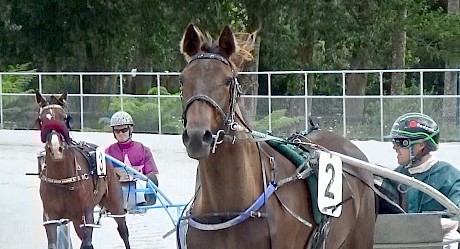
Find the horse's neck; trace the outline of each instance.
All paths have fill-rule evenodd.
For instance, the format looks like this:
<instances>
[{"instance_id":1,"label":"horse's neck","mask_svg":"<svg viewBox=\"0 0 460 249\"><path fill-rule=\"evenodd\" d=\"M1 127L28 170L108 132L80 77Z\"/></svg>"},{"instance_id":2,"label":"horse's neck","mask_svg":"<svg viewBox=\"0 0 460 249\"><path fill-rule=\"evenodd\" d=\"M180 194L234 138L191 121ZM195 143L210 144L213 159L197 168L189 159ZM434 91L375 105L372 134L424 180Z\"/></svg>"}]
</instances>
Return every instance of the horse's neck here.
<instances>
[{"instance_id":1,"label":"horse's neck","mask_svg":"<svg viewBox=\"0 0 460 249\"><path fill-rule=\"evenodd\" d=\"M258 148L256 143L238 143L233 144L226 142L217 147L216 153L211 155L205 160L200 161L199 165L201 182L201 203L204 209L209 212L228 211L240 211L247 208L262 193L263 189L262 168Z\"/></svg>"},{"instance_id":2,"label":"horse's neck","mask_svg":"<svg viewBox=\"0 0 460 249\"><path fill-rule=\"evenodd\" d=\"M60 161L53 160L51 156L47 150L45 157L46 163L46 171L47 177L56 179L60 179L75 176L77 171L75 163L75 158L74 154L72 150L68 148L67 148L63 150L64 156L63 160L58 160Z\"/></svg>"}]
</instances>

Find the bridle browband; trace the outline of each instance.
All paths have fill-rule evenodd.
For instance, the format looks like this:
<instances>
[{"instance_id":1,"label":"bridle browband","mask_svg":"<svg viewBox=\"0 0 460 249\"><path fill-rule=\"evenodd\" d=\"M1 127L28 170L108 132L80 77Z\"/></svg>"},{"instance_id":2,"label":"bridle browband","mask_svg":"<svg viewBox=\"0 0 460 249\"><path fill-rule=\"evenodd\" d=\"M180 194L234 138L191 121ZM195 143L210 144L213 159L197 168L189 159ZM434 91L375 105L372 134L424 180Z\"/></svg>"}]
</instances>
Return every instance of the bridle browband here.
<instances>
[{"instance_id":1,"label":"bridle browband","mask_svg":"<svg viewBox=\"0 0 460 249\"><path fill-rule=\"evenodd\" d=\"M186 114L191 104L197 100L201 100L204 101L216 109L222 118L226 127L225 132L229 132L229 129L234 129L236 112L235 110L238 100L242 93L241 87L237 79L237 75L232 65L229 60L222 56L218 54L204 52L194 55L188 63L189 64L199 59L214 59L219 61L229 66L233 74L231 79L230 86L230 100L228 113L225 113L224 109L220 107L218 103L207 95L199 94L195 95L188 99L183 108L182 119L185 128L187 123ZM181 90L182 88L182 82L181 84ZM181 99L182 97L182 91L181 93ZM241 118L239 119L243 122Z\"/></svg>"}]
</instances>

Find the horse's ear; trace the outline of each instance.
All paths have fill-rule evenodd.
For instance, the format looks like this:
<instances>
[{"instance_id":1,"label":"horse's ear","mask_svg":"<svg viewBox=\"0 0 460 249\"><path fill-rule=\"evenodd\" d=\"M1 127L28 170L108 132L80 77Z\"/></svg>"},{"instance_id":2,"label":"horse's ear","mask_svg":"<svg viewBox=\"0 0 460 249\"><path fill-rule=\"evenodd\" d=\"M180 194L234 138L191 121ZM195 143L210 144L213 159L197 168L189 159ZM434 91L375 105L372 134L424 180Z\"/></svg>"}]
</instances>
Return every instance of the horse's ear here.
<instances>
[{"instance_id":1,"label":"horse's ear","mask_svg":"<svg viewBox=\"0 0 460 249\"><path fill-rule=\"evenodd\" d=\"M219 46L219 50L229 57L236 51L236 40L229 26L225 26L219 38L218 44Z\"/></svg>"},{"instance_id":2,"label":"horse's ear","mask_svg":"<svg viewBox=\"0 0 460 249\"><path fill-rule=\"evenodd\" d=\"M189 57L193 56L200 51L203 42L201 38L199 33L196 28L193 24L190 24L185 32L181 41L181 53Z\"/></svg>"},{"instance_id":3,"label":"horse's ear","mask_svg":"<svg viewBox=\"0 0 460 249\"><path fill-rule=\"evenodd\" d=\"M66 104L67 95L67 91L62 94L61 95L59 99L59 102L64 104L65 102Z\"/></svg>"},{"instance_id":4,"label":"horse's ear","mask_svg":"<svg viewBox=\"0 0 460 249\"><path fill-rule=\"evenodd\" d=\"M44 98L43 97L37 90L36 93L36 103L41 107L45 106L47 103L46 99Z\"/></svg>"}]
</instances>

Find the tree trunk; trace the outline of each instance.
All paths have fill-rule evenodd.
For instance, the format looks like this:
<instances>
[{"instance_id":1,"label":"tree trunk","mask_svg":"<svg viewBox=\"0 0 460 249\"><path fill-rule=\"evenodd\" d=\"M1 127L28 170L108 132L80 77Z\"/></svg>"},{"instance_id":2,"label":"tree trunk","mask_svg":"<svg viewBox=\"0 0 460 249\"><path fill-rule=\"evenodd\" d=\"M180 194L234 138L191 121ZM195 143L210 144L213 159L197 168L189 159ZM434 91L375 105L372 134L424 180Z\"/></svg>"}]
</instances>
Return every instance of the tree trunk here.
<instances>
[{"instance_id":1,"label":"tree trunk","mask_svg":"<svg viewBox=\"0 0 460 249\"><path fill-rule=\"evenodd\" d=\"M303 64L303 69L307 71L315 67L313 59L315 51L314 47L315 37L315 33L308 29L309 28L304 27L300 32L301 41L298 43L300 44L297 50L297 56L299 61L302 66ZM306 107L305 105L304 109L300 108L296 108L297 112L301 111L303 112L296 115L304 116L304 113L307 113L308 116L304 117L306 119L311 115L313 100L311 98L307 100ZM313 95L313 87L315 83L315 75L310 73L307 77L307 92L308 96ZM305 75L300 75L299 83L305 81ZM297 100L293 100L294 105L298 104ZM305 129L308 127L304 127ZM293 110L292 109L291 114Z\"/></svg>"},{"instance_id":2,"label":"tree trunk","mask_svg":"<svg viewBox=\"0 0 460 249\"><path fill-rule=\"evenodd\" d=\"M363 121L364 113L364 99L358 98L349 98L345 100L346 120L347 134L351 127L356 127L362 125ZM367 84L367 74L363 73L353 73L351 74L347 74L346 77L345 91L347 96L360 96L365 95L366 88ZM363 47L357 58L352 59L350 66L352 70L354 70L366 68L367 52Z\"/></svg>"},{"instance_id":3,"label":"tree trunk","mask_svg":"<svg viewBox=\"0 0 460 249\"><path fill-rule=\"evenodd\" d=\"M407 36L406 32L404 28L401 29L396 30L391 33L390 41L392 53L391 62L391 68L396 69L405 69L405 60L406 44ZM402 90L404 89L405 85L405 73L391 73L391 94L394 95L402 94ZM407 11L402 9L403 13L402 17L404 20L407 16Z\"/></svg>"},{"instance_id":4,"label":"tree trunk","mask_svg":"<svg viewBox=\"0 0 460 249\"><path fill-rule=\"evenodd\" d=\"M106 107L101 104L103 99L99 97L93 97L89 98L83 98L84 111L81 115L88 115L83 118L85 120L84 127L80 127L82 131L89 128L97 128L99 119L105 111ZM110 76L100 76L90 75L83 77L83 89L84 93L96 94L99 93L106 93L110 92L108 88L109 84ZM87 43L86 47L86 51L85 70L88 72L97 72L99 71L96 65L91 43ZM72 119L76 120L75 117Z\"/></svg>"},{"instance_id":5,"label":"tree trunk","mask_svg":"<svg viewBox=\"0 0 460 249\"><path fill-rule=\"evenodd\" d=\"M258 95L259 84L258 79L258 74L242 74L238 77L241 85L243 94L247 97L239 99L246 118L250 122L256 121L257 102L257 98L251 98L251 95ZM257 72L259 64L260 39L259 37L258 37L256 41L256 44L254 48L253 56L254 56L253 60L248 62L244 63L243 71L250 72Z\"/></svg>"},{"instance_id":6,"label":"tree trunk","mask_svg":"<svg viewBox=\"0 0 460 249\"><path fill-rule=\"evenodd\" d=\"M442 115L444 123L455 123L457 118L457 98L444 98L443 101L443 110L442 108L443 115ZM457 86L457 72L444 72L444 95L456 95L458 91ZM459 13L460 7L460 0L448 0L448 14L455 14ZM449 61L446 61L445 66L446 69L455 68L455 65L451 65Z\"/></svg>"},{"instance_id":7,"label":"tree trunk","mask_svg":"<svg viewBox=\"0 0 460 249\"><path fill-rule=\"evenodd\" d=\"M148 90L154 85L156 86L156 82L154 83L152 82L154 78L154 77L146 75L136 75L138 76L128 77L132 79L130 79L130 83L131 85L129 89L130 89L132 94L147 94ZM150 71L146 56L148 53L145 51L141 51L138 55L135 61L136 62L135 67L140 72L148 72Z\"/></svg>"}]
</instances>

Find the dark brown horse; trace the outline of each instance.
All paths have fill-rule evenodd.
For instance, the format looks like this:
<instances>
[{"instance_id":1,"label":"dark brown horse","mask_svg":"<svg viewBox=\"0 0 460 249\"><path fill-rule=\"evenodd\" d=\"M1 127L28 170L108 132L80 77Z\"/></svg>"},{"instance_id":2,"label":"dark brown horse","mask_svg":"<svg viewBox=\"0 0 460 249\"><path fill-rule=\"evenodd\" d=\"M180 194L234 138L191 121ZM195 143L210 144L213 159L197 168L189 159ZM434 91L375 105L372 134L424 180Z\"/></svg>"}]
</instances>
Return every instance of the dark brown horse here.
<instances>
[{"instance_id":1,"label":"dark brown horse","mask_svg":"<svg viewBox=\"0 0 460 249\"><path fill-rule=\"evenodd\" d=\"M118 225L118 231L124 242L126 248L130 248L128 237L128 231L124 215L122 188L116 176L112 167L107 164L107 172L105 177L99 177L94 168L89 166L88 159L81 152L80 147L69 138L68 114L66 110L66 93L61 95L52 95L49 101L44 98L37 91L36 100L40 108L38 121L41 132L41 138L46 150L45 161L46 165L40 172L40 194L43 205L43 218L48 240L48 248L57 248L56 242L57 236L57 222L61 219L68 219L73 222L76 233L82 241L81 248L92 248L92 232L94 225L94 207L98 204L109 212L113 214Z\"/></svg>"},{"instance_id":2,"label":"dark brown horse","mask_svg":"<svg viewBox=\"0 0 460 249\"><path fill-rule=\"evenodd\" d=\"M369 186L372 182L372 174L344 164L343 185L343 195L342 212L339 218L324 217L323 222L316 223L313 215L311 195L306 180L295 180L296 168L293 163L265 142L257 141L245 121L237 104L240 88L236 78L238 67L246 60L251 59L250 52L253 48L255 38L253 34L240 39L228 27L224 28L219 38L214 42L193 25L188 26L181 43L181 51L185 56L188 63L181 73L180 79L182 87L184 129L183 142L189 157L198 160L201 186L186 218L188 225L186 239L187 249L206 248L218 249L227 248L267 248L291 249L320 248L324 245L328 248L372 248L376 215L374 193ZM364 154L348 140L332 132L316 130L301 138L302 141L314 144L310 149L319 145L331 150L361 159L367 160ZM274 186L273 182L280 184L284 182L283 186Z\"/></svg>"}]
</instances>

